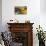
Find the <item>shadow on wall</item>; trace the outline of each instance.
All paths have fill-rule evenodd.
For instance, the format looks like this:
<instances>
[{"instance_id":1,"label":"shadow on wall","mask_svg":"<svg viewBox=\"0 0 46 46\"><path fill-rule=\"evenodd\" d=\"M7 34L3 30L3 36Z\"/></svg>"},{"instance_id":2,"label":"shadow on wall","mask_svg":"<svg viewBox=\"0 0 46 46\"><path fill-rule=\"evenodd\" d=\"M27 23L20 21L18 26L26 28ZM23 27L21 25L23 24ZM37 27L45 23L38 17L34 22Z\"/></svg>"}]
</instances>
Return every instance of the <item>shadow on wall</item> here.
<instances>
[{"instance_id":1,"label":"shadow on wall","mask_svg":"<svg viewBox=\"0 0 46 46\"><path fill-rule=\"evenodd\" d=\"M40 0L40 8L41 12L46 13L46 0Z\"/></svg>"},{"instance_id":2,"label":"shadow on wall","mask_svg":"<svg viewBox=\"0 0 46 46\"><path fill-rule=\"evenodd\" d=\"M2 0L0 0L0 31L2 31Z\"/></svg>"}]
</instances>

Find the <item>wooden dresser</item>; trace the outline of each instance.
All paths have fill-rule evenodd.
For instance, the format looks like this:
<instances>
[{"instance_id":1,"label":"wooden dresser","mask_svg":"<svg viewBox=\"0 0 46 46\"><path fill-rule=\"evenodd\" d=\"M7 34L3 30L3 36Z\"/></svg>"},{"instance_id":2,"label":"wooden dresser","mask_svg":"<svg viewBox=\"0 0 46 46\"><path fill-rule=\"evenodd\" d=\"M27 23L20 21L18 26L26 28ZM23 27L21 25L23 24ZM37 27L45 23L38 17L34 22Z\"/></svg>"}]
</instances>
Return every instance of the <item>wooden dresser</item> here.
<instances>
[{"instance_id":1,"label":"wooden dresser","mask_svg":"<svg viewBox=\"0 0 46 46\"><path fill-rule=\"evenodd\" d=\"M33 29L32 31L33 27L32 28L33 23L6 23L10 26L8 27L10 32L12 33L12 35L13 39L12 37L13 41L20 43L24 43L23 44L22 46L33 46Z\"/></svg>"}]
</instances>

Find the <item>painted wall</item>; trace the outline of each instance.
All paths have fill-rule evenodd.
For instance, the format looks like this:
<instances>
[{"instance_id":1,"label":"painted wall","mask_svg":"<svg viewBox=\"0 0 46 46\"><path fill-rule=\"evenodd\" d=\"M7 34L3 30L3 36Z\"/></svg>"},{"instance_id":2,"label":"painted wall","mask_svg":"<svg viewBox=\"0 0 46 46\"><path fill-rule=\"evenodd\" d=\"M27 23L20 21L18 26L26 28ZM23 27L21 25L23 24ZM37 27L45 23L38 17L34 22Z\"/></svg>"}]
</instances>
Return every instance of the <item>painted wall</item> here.
<instances>
[{"instance_id":1,"label":"painted wall","mask_svg":"<svg viewBox=\"0 0 46 46\"><path fill-rule=\"evenodd\" d=\"M0 31L2 31L2 0L0 0Z\"/></svg>"},{"instance_id":2,"label":"painted wall","mask_svg":"<svg viewBox=\"0 0 46 46\"><path fill-rule=\"evenodd\" d=\"M43 13L42 12L41 8L44 7L39 5L41 4L42 5L44 3L40 3L40 0L8 0L10 1L6 0L2 0L2 23L3 29L1 30L6 31L8 31L8 27L7 22L10 22L8 21L12 19L15 20L16 19L20 21L18 22L25 22L25 20L30 20L31 23L34 23L33 28L33 37L34 35L33 40L33 44L34 46L38 46L38 40L36 36L36 26L37 28L40 23L44 30L46 29L45 26L46 28L46 22L43 20L46 20L46 15ZM15 5L16 6L27 6L28 10L27 11L27 15L15 15L14 10Z\"/></svg>"},{"instance_id":3,"label":"painted wall","mask_svg":"<svg viewBox=\"0 0 46 46\"><path fill-rule=\"evenodd\" d=\"M17 0L19 1L15 0L14 1L12 0L7 1L9 0L3 0L2 3L2 18L3 26L7 25L5 24L11 19L15 19L19 20L20 22L24 22L24 21L29 19L31 22L38 23L36 22L40 23L39 22L40 17L39 19L40 10L40 0L36 1L38 0L33 1L35 0L28 1L28 0L23 1L25 0ZM27 6L28 7L27 14L28 15L15 15L14 12L14 8L16 5L19 6ZM4 28L6 30L5 26ZM18 18L19 18L20 19L18 19ZM23 18L23 19L22 20L22 18ZM37 22L37 20L38 20L38 21Z\"/></svg>"},{"instance_id":4,"label":"painted wall","mask_svg":"<svg viewBox=\"0 0 46 46\"><path fill-rule=\"evenodd\" d=\"M46 0L40 0L40 8L41 12L45 14L46 12Z\"/></svg>"}]
</instances>

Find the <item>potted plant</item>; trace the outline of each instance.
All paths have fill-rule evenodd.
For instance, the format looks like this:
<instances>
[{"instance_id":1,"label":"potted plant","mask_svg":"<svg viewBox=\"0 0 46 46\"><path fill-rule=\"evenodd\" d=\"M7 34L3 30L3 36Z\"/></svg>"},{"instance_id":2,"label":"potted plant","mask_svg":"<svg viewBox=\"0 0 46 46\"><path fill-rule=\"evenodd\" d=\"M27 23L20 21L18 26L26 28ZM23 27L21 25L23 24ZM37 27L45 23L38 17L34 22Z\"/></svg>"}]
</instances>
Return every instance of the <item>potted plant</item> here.
<instances>
[{"instance_id":1,"label":"potted plant","mask_svg":"<svg viewBox=\"0 0 46 46\"><path fill-rule=\"evenodd\" d=\"M37 33L36 36L38 36L39 44L39 46L45 46L45 37L42 27L41 28L39 24L39 28L35 28L37 29Z\"/></svg>"}]
</instances>

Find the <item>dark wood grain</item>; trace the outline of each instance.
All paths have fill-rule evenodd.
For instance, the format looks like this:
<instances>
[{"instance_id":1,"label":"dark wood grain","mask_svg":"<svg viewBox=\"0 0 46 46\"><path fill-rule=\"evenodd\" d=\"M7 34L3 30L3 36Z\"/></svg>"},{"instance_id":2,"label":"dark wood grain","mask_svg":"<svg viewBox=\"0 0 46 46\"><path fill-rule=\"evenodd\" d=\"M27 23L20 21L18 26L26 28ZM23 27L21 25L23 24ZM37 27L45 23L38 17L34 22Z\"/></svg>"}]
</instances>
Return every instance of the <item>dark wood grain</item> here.
<instances>
[{"instance_id":1,"label":"dark wood grain","mask_svg":"<svg viewBox=\"0 0 46 46\"><path fill-rule=\"evenodd\" d=\"M13 34L14 31L14 33L19 32L28 32L28 38L27 36L28 41L27 39L28 42L28 45L25 46L33 46L33 30L31 29L33 29L32 25L34 24L32 23L6 23L9 25L8 29L9 27L9 32L10 30ZM14 36L14 38L15 38L15 37Z\"/></svg>"}]
</instances>

